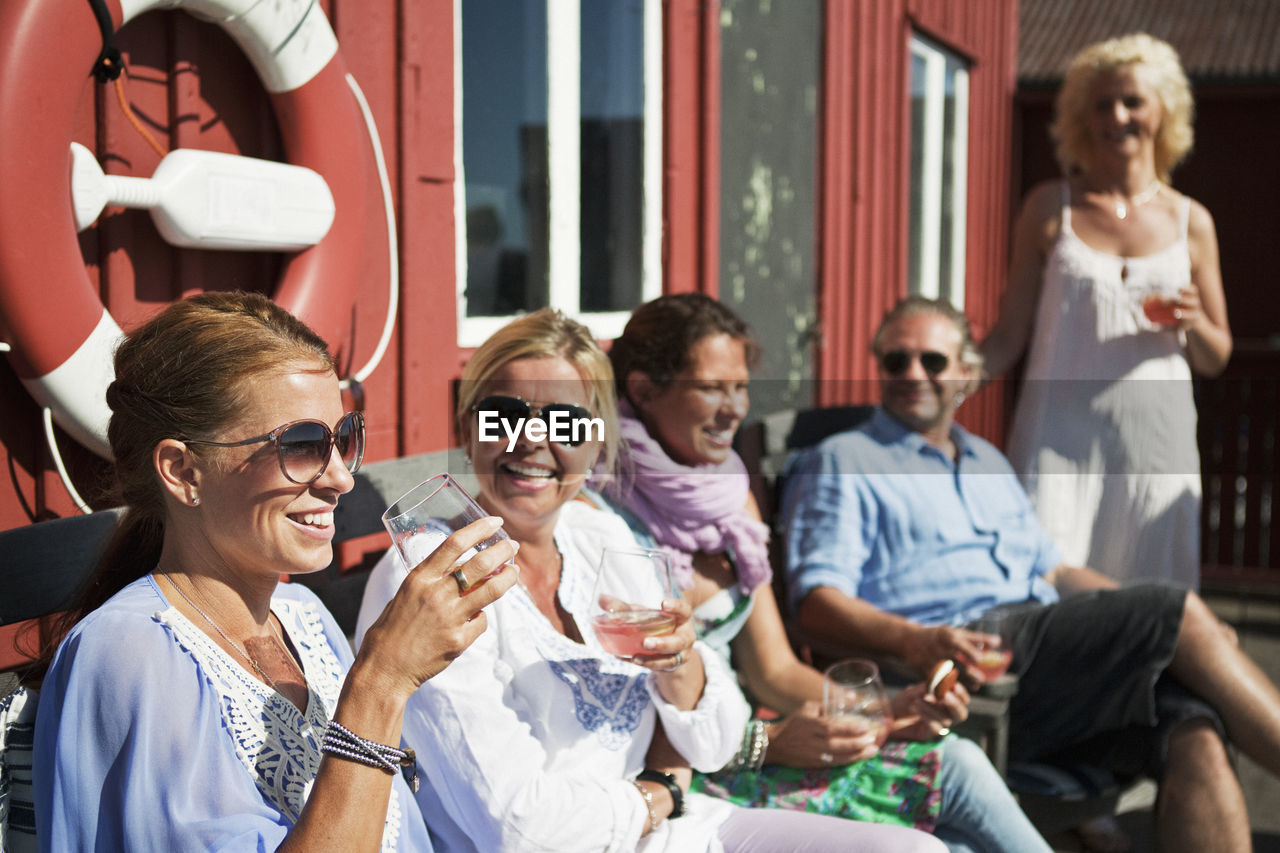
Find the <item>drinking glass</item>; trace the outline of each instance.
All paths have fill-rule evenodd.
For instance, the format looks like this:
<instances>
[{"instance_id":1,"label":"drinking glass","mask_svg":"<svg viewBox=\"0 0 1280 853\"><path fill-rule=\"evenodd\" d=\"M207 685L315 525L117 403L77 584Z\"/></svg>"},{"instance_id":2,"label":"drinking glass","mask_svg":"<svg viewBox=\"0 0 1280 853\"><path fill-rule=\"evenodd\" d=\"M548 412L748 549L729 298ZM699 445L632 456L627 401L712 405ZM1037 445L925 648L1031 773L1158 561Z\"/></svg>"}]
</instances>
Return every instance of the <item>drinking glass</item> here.
<instances>
[{"instance_id":1,"label":"drinking glass","mask_svg":"<svg viewBox=\"0 0 1280 853\"><path fill-rule=\"evenodd\" d=\"M876 664L869 660L854 658L837 662L824 670L824 713L829 717L849 720L863 725L874 735L877 746L882 746L887 736L893 717L888 697Z\"/></svg>"},{"instance_id":2,"label":"drinking glass","mask_svg":"<svg viewBox=\"0 0 1280 853\"><path fill-rule=\"evenodd\" d=\"M645 637L670 633L675 627L673 616L662 610L662 600L679 596L674 587L669 556L664 551L653 549L605 547L602 553L592 595L590 611L590 620L597 639L605 650L618 657L625 659L653 653L643 647Z\"/></svg>"},{"instance_id":3,"label":"drinking glass","mask_svg":"<svg viewBox=\"0 0 1280 853\"><path fill-rule=\"evenodd\" d=\"M996 607L964 625L966 629L983 635L972 642L979 654L973 663L974 667L982 676L985 682L993 681L1001 676L1009 669L1013 657L1009 617L1013 610L1008 607Z\"/></svg>"},{"instance_id":4,"label":"drinking glass","mask_svg":"<svg viewBox=\"0 0 1280 853\"><path fill-rule=\"evenodd\" d=\"M1156 326L1164 328L1178 326L1179 318L1175 316L1174 312L1177 302L1177 296L1161 289L1154 289L1146 292L1141 299L1141 309L1147 320Z\"/></svg>"},{"instance_id":5,"label":"drinking glass","mask_svg":"<svg viewBox=\"0 0 1280 853\"><path fill-rule=\"evenodd\" d=\"M448 473L441 473L419 484L391 505L382 515L383 522L408 569L412 570L435 551L450 533L489 515ZM496 532L462 555L456 563L462 565L477 552L510 538L500 527ZM464 592L467 585L460 572L455 572L455 578Z\"/></svg>"}]
</instances>

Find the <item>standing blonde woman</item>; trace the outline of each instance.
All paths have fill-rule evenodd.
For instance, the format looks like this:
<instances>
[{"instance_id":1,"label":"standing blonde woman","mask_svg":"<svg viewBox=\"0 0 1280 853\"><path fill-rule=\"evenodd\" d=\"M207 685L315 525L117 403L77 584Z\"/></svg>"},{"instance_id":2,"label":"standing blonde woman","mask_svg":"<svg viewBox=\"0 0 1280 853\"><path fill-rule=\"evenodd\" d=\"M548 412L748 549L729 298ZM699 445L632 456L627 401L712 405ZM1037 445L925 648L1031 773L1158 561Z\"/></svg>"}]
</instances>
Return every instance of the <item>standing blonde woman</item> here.
<instances>
[{"instance_id":1,"label":"standing blonde woman","mask_svg":"<svg viewBox=\"0 0 1280 853\"><path fill-rule=\"evenodd\" d=\"M998 322L982 344L989 377L1001 376L1025 351L1028 359L1009 441L1009 456L1031 496L1041 521L1069 564L1093 566L1121 581L1143 579L1169 581L1195 588L1199 580L1200 485L1192 372L1212 377L1224 369L1232 348L1213 220L1206 208L1169 185L1172 169L1191 151L1193 105L1189 86L1173 47L1146 34L1134 34L1090 45L1070 62L1051 129L1065 178L1040 184L1030 192L1016 221L1009 279Z\"/></svg>"}]
</instances>

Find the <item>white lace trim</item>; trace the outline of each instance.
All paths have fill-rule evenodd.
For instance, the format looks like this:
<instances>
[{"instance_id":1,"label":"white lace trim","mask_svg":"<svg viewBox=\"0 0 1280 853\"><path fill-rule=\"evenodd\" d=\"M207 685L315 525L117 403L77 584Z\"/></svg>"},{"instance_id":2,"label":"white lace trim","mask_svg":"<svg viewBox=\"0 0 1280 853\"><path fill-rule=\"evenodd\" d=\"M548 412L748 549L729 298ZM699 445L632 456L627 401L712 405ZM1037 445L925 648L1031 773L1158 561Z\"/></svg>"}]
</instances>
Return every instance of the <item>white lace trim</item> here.
<instances>
[{"instance_id":1,"label":"white lace trim","mask_svg":"<svg viewBox=\"0 0 1280 853\"><path fill-rule=\"evenodd\" d=\"M157 620L168 627L181 647L191 655L212 688L218 693L225 728L232 738L236 754L262 794L291 822L296 823L312 787L321 759L320 745L336 705L344 675L337 656L327 641L319 613L311 606L288 599L272 598L272 608L301 659L309 693L305 715L291 702L254 677L201 629L171 606L154 614ZM398 846L402 814L397 791L392 788L381 849L394 851Z\"/></svg>"}]
</instances>

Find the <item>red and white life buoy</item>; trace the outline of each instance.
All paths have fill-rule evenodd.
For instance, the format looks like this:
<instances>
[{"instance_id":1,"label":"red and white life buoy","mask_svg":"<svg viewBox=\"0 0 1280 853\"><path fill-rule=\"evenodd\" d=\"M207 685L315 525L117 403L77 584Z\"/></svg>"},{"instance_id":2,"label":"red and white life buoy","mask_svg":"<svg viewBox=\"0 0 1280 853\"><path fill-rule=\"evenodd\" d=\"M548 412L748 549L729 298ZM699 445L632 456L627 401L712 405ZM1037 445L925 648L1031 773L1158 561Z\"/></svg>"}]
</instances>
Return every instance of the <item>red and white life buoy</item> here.
<instances>
[{"instance_id":1,"label":"red and white life buoy","mask_svg":"<svg viewBox=\"0 0 1280 853\"><path fill-rule=\"evenodd\" d=\"M82 261L71 204L69 151L76 109L103 41L95 16L86 0L3 0L0 4L0 254L0 325L12 346L9 357L27 389L69 434L99 454L107 457L105 389L113 377L112 354L122 331L103 305ZM106 0L116 30L152 9L180 9L221 26L245 52L272 98L288 162L313 169L327 181L336 209L333 225L318 244L289 258L274 299L335 345L346 339L352 316L364 235L365 173L357 165L367 157L368 138L332 28L314 0Z\"/></svg>"}]
</instances>

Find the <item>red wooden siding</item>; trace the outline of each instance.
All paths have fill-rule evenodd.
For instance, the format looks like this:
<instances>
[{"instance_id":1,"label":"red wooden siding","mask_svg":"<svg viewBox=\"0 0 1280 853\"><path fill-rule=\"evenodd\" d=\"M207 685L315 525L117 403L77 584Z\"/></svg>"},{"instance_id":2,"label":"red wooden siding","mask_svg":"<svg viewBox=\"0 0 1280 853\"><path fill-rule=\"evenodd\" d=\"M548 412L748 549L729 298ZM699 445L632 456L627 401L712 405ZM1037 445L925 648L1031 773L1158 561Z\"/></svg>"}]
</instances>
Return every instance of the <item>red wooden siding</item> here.
<instances>
[{"instance_id":1,"label":"red wooden siding","mask_svg":"<svg viewBox=\"0 0 1280 853\"><path fill-rule=\"evenodd\" d=\"M1009 130L1016 31L1016 0L827 0L820 121L818 267L822 346L818 355L821 404L869 399L868 337L881 313L906 290L908 152L907 45L913 26L971 59L967 268L969 310L979 328L990 324L1004 276L1009 216ZM397 219L400 282L397 324L390 348L363 388L370 429L369 461L440 449L452 443L452 387L469 352L457 348L454 114L454 0L330 0L324 3L350 70L363 88L381 134ZM664 291L716 291L719 274L720 2L665 0L663 7L664 69L663 163ZM126 97L166 148L184 146L279 158L280 137L269 101L246 60L219 29L177 11L147 14L124 29L119 38L130 68ZM281 255L180 251L161 242L145 212L113 212L80 240L88 270L113 314L127 329L184 292L235 287L271 291L282 265ZM55 474L42 434L39 411L7 363L0 367L0 445L7 475L0 489L0 529L76 512ZM337 345L349 371L365 366L380 338L388 303L388 263L382 201L371 154L353 167L369 173L365 243L352 335ZM86 83L73 133L115 174L150 175L159 158L124 120L111 90ZM75 483L94 506L102 506L108 466L63 436L61 444ZM982 398L966 407L966 419L989 436L998 432L998 406Z\"/></svg>"},{"instance_id":2,"label":"red wooden siding","mask_svg":"<svg viewBox=\"0 0 1280 853\"><path fill-rule=\"evenodd\" d=\"M399 370L388 371L398 380L389 397L396 405L386 418L391 430L392 446L378 449L380 459L446 448L452 441L452 380L458 376L463 359L454 343L457 339L456 292L457 268L457 235L454 217L454 45L452 0L401 2L400 61L398 72L401 95L396 126L402 159L399 183L402 198L400 223L402 270L400 314L397 325Z\"/></svg>"},{"instance_id":3,"label":"red wooden siding","mask_svg":"<svg viewBox=\"0 0 1280 853\"><path fill-rule=\"evenodd\" d=\"M822 333L819 354L820 404L867 401L875 397L873 365L868 354L871 336L880 317L906 290L909 121L907 44L914 28L971 60L970 71L966 309L979 334L993 322L1005 275L1010 214L1011 107L1015 84L1017 5L1014 0L959 4L938 0L885 0L881 2L829 1L826 16L820 227L820 310ZM1003 402L998 393L985 392L963 409L963 421L983 434L999 441L1002 431Z\"/></svg>"},{"instance_id":4,"label":"red wooden siding","mask_svg":"<svg viewBox=\"0 0 1280 853\"><path fill-rule=\"evenodd\" d=\"M716 295L718 287L719 201L719 96L720 66L718 22L720 4L714 0L669 0L664 4L663 229L664 292L704 292Z\"/></svg>"},{"instance_id":5,"label":"red wooden siding","mask_svg":"<svg viewBox=\"0 0 1280 853\"><path fill-rule=\"evenodd\" d=\"M363 89L380 132L397 217L400 275L398 318L390 347L364 385L371 461L439 449L453 443L452 388L469 353L456 347L457 229L454 214L455 62L453 0L332 0L324 5L350 70ZM283 151L272 107L248 61L218 28L179 12L148 13L124 28L118 37L129 68L125 94L139 117L165 148L194 147L278 159ZM719 105L718 3L672 0L664 4L664 218L666 289L715 291L717 281ZM115 318L127 329L179 296L208 289L247 288L270 292L283 264L281 255L182 251L164 244L144 211L113 211L79 240L90 275ZM0 366L0 443L8 475L0 489L0 529L77 512L55 472L43 437L39 410L7 363ZM366 365L382 334L388 302L388 259L382 200L371 155L351 167L368 171L366 243L351 338L333 342L349 372ZM92 56L84 56L86 83L73 133L115 174L150 175L160 158L124 119L111 89L88 83ZM63 435L59 444L76 486L92 506L104 507L108 465Z\"/></svg>"}]
</instances>

